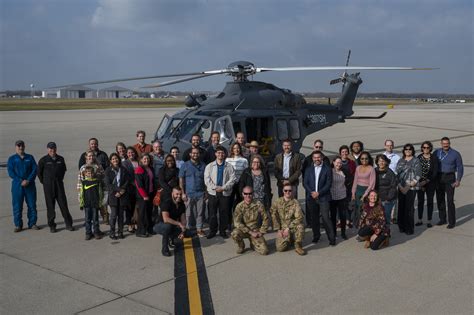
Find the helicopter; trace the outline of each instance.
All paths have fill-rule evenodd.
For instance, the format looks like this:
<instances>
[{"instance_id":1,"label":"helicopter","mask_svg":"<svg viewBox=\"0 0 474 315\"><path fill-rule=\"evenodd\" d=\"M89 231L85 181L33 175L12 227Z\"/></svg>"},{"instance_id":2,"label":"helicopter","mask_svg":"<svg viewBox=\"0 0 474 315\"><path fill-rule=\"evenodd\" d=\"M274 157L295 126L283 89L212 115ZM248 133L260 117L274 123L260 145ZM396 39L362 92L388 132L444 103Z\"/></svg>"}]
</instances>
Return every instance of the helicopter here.
<instances>
[{"instance_id":1,"label":"helicopter","mask_svg":"<svg viewBox=\"0 0 474 315\"><path fill-rule=\"evenodd\" d=\"M335 124L344 122L348 119L379 119L385 116L386 112L378 116L364 116L354 117L353 105L361 82L360 72L346 73L350 70L431 70L436 68L394 67L356 67L348 65L351 53L349 49L345 66L280 67L276 68L257 67L250 61L237 61L230 64L224 69L187 73L140 77L81 83L85 85L156 78L175 77L185 77L156 84L144 86L143 88L156 88L211 76L223 74L230 75L234 79L228 82L219 94L211 96L189 94L185 100L185 108L172 115L165 114L154 135L154 140L159 140L167 152L175 145L183 152L190 147L191 137L198 133L204 140L201 145L206 147L212 132L217 131L220 135L220 144L228 149L234 141L237 133L242 132L248 142L254 140L262 144L260 152L266 161L272 161L275 155L281 152L282 141L290 139L293 143L293 151L298 152L307 136ZM248 80L256 74L271 71L327 71L330 70L344 70L340 77L330 81L330 85L343 83L341 95L334 105L328 104L307 103L303 96L265 82Z\"/></svg>"}]
</instances>

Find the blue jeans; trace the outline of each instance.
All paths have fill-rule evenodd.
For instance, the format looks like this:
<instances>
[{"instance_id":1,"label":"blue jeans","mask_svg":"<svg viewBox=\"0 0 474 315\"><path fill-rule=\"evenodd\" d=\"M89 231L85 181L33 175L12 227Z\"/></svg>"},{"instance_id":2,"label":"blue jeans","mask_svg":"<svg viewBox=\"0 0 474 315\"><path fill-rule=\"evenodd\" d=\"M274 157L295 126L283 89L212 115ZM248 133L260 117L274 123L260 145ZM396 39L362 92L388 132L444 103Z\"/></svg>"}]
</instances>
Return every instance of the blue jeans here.
<instances>
[{"instance_id":1,"label":"blue jeans","mask_svg":"<svg viewBox=\"0 0 474 315\"><path fill-rule=\"evenodd\" d=\"M22 213L23 209L23 204L24 200L26 201L28 212L27 210L28 226L30 228L37 223L37 217L36 202L37 196L36 187L34 182L29 183L29 185L25 187L22 187L20 182L13 181L11 189L12 197L13 215L14 223L16 227L23 227Z\"/></svg>"},{"instance_id":2,"label":"blue jeans","mask_svg":"<svg viewBox=\"0 0 474 315\"><path fill-rule=\"evenodd\" d=\"M395 201L384 201L383 200L382 205L384 208L384 213L387 226L388 225L390 225L391 221L391 212L395 204Z\"/></svg>"},{"instance_id":3,"label":"blue jeans","mask_svg":"<svg viewBox=\"0 0 474 315\"><path fill-rule=\"evenodd\" d=\"M85 225L86 235L88 235L92 234L92 227L94 227L94 234L100 233L98 216L99 216L98 212L98 208L86 208L88 207L84 208L85 218Z\"/></svg>"}]
</instances>

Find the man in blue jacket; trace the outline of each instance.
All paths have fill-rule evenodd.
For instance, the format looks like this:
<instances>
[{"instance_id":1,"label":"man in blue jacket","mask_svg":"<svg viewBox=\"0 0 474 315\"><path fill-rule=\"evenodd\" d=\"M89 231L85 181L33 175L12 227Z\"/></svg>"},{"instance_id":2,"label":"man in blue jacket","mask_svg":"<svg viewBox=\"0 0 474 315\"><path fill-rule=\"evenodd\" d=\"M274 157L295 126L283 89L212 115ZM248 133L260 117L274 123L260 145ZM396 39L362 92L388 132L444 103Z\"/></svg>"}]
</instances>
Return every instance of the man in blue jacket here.
<instances>
[{"instance_id":1,"label":"man in blue jacket","mask_svg":"<svg viewBox=\"0 0 474 315\"><path fill-rule=\"evenodd\" d=\"M315 151L311 153L313 164L305 169L304 181L303 184L306 191L306 201L308 205L308 209L311 213L312 220L311 224L313 232L313 243L317 243L320 238L320 214L331 246L336 245L335 237L335 233L329 217L329 213L331 197L330 189L332 182L332 172L330 168L323 163L323 154L319 151Z\"/></svg>"},{"instance_id":2,"label":"man in blue jacket","mask_svg":"<svg viewBox=\"0 0 474 315\"><path fill-rule=\"evenodd\" d=\"M35 180L37 173L37 165L33 156L25 153L25 143L21 140L15 141L16 153L8 158L8 173L12 180L12 196L13 214L15 227L14 232L20 232L23 227L22 213L23 207L23 202L25 199L28 209L27 215L28 219L28 228L36 230L40 230L36 224L37 220L36 199L36 191Z\"/></svg>"}]
</instances>

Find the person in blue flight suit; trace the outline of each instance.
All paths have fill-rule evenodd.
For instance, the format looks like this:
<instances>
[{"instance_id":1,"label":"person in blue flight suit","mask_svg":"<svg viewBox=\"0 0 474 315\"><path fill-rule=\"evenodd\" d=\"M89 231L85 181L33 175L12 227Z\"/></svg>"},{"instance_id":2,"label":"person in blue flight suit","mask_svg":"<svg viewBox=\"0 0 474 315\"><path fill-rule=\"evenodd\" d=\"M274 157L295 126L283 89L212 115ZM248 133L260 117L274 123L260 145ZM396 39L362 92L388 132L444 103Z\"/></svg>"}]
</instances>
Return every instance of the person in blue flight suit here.
<instances>
[{"instance_id":1,"label":"person in blue flight suit","mask_svg":"<svg viewBox=\"0 0 474 315\"><path fill-rule=\"evenodd\" d=\"M26 200L28 210L27 214L28 222L28 228L36 230L40 229L36 224L37 220L36 199L37 198L36 191L35 180L37 173L37 165L33 156L25 153L25 143L21 140L15 141L16 153L8 158L8 173L12 180L12 189L11 187L12 196L13 214L15 227L14 232L20 232L23 227L22 213L23 207L23 201Z\"/></svg>"}]
</instances>

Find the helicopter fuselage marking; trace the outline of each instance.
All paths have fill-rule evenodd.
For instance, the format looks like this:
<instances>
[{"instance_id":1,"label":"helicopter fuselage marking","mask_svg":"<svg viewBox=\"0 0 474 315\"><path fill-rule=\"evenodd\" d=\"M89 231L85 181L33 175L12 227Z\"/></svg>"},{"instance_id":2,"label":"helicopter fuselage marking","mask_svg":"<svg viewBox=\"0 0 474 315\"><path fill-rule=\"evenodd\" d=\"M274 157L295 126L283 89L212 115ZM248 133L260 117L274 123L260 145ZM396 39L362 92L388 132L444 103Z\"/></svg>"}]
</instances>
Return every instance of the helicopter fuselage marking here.
<instances>
[{"instance_id":1,"label":"helicopter fuselage marking","mask_svg":"<svg viewBox=\"0 0 474 315\"><path fill-rule=\"evenodd\" d=\"M327 123L326 115L324 114L308 114L307 117L313 125L314 124L319 123L322 125L326 125Z\"/></svg>"}]
</instances>

